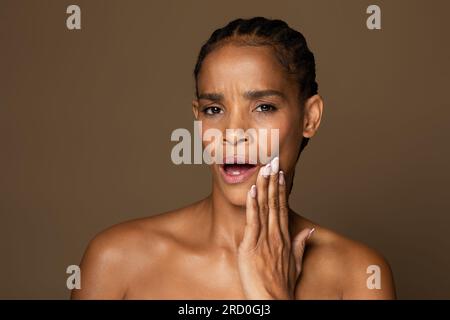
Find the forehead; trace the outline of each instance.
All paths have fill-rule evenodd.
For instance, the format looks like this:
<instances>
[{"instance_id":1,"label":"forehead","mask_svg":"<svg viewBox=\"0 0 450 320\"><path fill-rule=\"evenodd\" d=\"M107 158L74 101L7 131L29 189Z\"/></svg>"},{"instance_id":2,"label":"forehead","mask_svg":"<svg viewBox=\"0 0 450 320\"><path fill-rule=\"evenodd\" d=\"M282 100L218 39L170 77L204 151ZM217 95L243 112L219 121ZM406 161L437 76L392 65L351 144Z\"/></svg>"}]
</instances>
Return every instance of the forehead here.
<instances>
[{"instance_id":1,"label":"forehead","mask_svg":"<svg viewBox=\"0 0 450 320\"><path fill-rule=\"evenodd\" d=\"M241 91L257 89L273 89L285 92L293 89L293 81L288 76L286 71L278 61L272 48L268 46L240 46L232 44L227 44L209 53L204 60L198 78L198 84L199 92L209 91L222 92L232 89L237 89Z\"/></svg>"}]
</instances>

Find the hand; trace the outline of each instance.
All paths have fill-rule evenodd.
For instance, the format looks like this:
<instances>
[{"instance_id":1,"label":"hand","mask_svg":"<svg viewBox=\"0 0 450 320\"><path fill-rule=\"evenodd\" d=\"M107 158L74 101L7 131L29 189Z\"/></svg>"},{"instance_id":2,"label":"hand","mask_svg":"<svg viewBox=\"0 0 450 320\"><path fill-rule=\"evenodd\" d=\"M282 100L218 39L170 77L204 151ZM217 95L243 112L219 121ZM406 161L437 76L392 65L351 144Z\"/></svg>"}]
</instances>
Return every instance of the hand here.
<instances>
[{"instance_id":1,"label":"hand","mask_svg":"<svg viewBox=\"0 0 450 320\"><path fill-rule=\"evenodd\" d=\"M302 259L306 241L315 229L305 229L298 233L292 242L289 234L288 221L289 210L287 201L285 177L283 172L279 172L279 161L277 156L268 164L260 169L256 184L248 192L246 204L246 224L243 238L238 251L238 263L242 286L247 299L294 299L294 290L301 271Z\"/></svg>"}]
</instances>

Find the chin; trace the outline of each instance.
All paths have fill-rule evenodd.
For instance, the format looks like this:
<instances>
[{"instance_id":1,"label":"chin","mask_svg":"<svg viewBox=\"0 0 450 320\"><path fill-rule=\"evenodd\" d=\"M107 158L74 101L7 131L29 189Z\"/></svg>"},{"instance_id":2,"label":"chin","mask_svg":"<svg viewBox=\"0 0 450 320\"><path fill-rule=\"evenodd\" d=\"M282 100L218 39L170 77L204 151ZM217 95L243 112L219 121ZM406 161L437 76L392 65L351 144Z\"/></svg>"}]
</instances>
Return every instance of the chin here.
<instances>
[{"instance_id":1,"label":"chin","mask_svg":"<svg viewBox=\"0 0 450 320\"><path fill-rule=\"evenodd\" d=\"M215 175L215 179L219 179L216 186L221 190L223 194L225 199L232 204L236 206L245 206L247 201L247 194L250 189L252 185L256 183L256 178L253 179L251 178L241 183L230 184L223 181L219 175Z\"/></svg>"},{"instance_id":2,"label":"chin","mask_svg":"<svg viewBox=\"0 0 450 320\"><path fill-rule=\"evenodd\" d=\"M254 166L256 168L250 170L247 168L239 169L246 172L246 178L244 174L244 181L238 182L240 183L234 182L232 183L225 181L223 171L220 166L216 165L213 170L214 178L216 181L218 186L221 190L225 198L232 204L236 206L245 206L246 204L247 194L253 184L255 184L258 172L258 167Z\"/></svg>"},{"instance_id":3,"label":"chin","mask_svg":"<svg viewBox=\"0 0 450 320\"><path fill-rule=\"evenodd\" d=\"M228 185L224 186L223 193L230 203L231 203L236 206L245 206L246 204L247 194L250 189L252 184L250 183L241 183L243 184Z\"/></svg>"}]
</instances>

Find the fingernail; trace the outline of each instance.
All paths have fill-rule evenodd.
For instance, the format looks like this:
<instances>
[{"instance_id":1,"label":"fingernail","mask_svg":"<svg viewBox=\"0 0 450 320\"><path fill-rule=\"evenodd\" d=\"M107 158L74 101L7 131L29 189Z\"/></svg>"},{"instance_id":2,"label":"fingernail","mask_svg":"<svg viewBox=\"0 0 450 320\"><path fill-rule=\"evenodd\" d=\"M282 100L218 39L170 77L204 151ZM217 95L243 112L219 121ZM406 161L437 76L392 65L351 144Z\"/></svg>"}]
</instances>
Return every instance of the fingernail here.
<instances>
[{"instance_id":1,"label":"fingernail","mask_svg":"<svg viewBox=\"0 0 450 320\"><path fill-rule=\"evenodd\" d=\"M266 178L270 175L271 169L271 163L268 163L267 165L263 167L262 175Z\"/></svg>"},{"instance_id":2,"label":"fingernail","mask_svg":"<svg viewBox=\"0 0 450 320\"><path fill-rule=\"evenodd\" d=\"M309 239L314 231L315 231L315 228L312 228L309 233L307 239Z\"/></svg>"},{"instance_id":3,"label":"fingernail","mask_svg":"<svg viewBox=\"0 0 450 320\"><path fill-rule=\"evenodd\" d=\"M285 180L283 171L279 171L279 183L280 185L284 185L285 184Z\"/></svg>"},{"instance_id":4,"label":"fingernail","mask_svg":"<svg viewBox=\"0 0 450 320\"><path fill-rule=\"evenodd\" d=\"M276 158L272 159L271 164L271 174L273 175L278 173L279 169L279 159L278 157L274 157Z\"/></svg>"},{"instance_id":5,"label":"fingernail","mask_svg":"<svg viewBox=\"0 0 450 320\"><path fill-rule=\"evenodd\" d=\"M257 197L256 196L256 185L252 185L251 189L250 190L250 196L253 198Z\"/></svg>"},{"instance_id":6,"label":"fingernail","mask_svg":"<svg viewBox=\"0 0 450 320\"><path fill-rule=\"evenodd\" d=\"M259 175L263 176L265 171L265 167L267 166L262 166L259 171Z\"/></svg>"}]
</instances>

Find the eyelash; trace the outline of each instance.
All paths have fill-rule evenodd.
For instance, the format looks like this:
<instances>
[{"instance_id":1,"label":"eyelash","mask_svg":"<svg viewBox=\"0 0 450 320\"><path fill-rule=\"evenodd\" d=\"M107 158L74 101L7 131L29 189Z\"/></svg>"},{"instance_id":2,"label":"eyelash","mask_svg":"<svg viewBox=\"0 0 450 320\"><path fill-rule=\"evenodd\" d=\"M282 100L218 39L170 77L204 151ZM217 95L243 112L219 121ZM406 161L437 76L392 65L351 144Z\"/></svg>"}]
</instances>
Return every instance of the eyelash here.
<instances>
[{"instance_id":1,"label":"eyelash","mask_svg":"<svg viewBox=\"0 0 450 320\"><path fill-rule=\"evenodd\" d=\"M208 113L209 110L215 109L219 109L219 111L223 111L223 110L219 108L221 107L213 106L208 106L210 107L206 107L201 111L207 116L212 116L216 114L218 113Z\"/></svg>"},{"instance_id":2,"label":"eyelash","mask_svg":"<svg viewBox=\"0 0 450 320\"><path fill-rule=\"evenodd\" d=\"M205 115L210 116L220 113L220 111L224 111L219 107L215 106L208 106L210 107L205 107L202 111ZM263 111L256 111L259 112L267 113L270 112L275 112L277 109L274 105L266 103L262 104L261 104L256 107L255 110L261 107L262 106L269 106L269 110ZM213 109L219 109L219 112L214 113L208 113L208 112Z\"/></svg>"},{"instance_id":3,"label":"eyelash","mask_svg":"<svg viewBox=\"0 0 450 320\"><path fill-rule=\"evenodd\" d=\"M268 106L270 107L269 110L265 111L258 111L261 112L266 112L264 113L271 112L275 112L277 109L274 105L266 103L258 105L256 109L260 108L262 106Z\"/></svg>"}]
</instances>

